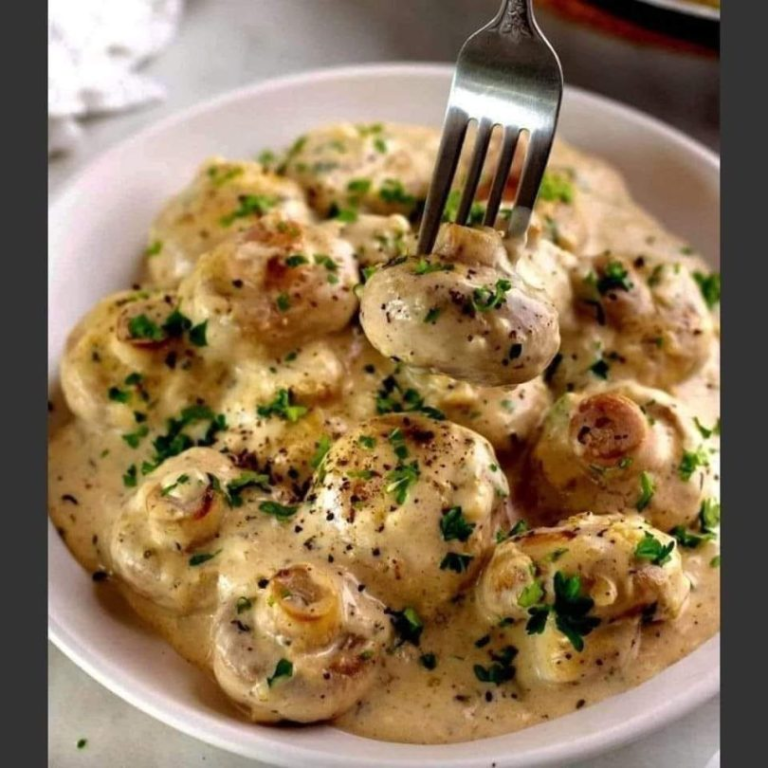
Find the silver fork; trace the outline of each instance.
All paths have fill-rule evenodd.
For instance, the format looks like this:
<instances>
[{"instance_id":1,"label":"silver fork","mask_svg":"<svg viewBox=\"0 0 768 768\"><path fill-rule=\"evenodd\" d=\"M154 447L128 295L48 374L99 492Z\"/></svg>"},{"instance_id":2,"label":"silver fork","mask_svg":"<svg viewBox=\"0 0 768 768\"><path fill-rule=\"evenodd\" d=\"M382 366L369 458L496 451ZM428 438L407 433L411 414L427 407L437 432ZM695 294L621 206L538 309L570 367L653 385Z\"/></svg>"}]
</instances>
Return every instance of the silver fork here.
<instances>
[{"instance_id":1,"label":"silver fork","mask_svg":"<svg viewBox=\"0 0 768 768\"><path fill-rule=\"evenodd\" d=\"M477 121L476 138L456 219L460 225L466 222L476 193L494 126L501 125L503 132L501 151L484 218L485 226L494 226L521 133L524 129L528 134L528 147L507 232L512 238L525 236L552 145L562 97L563 79L560 63L553 49L536 23L531 0L503 0L499 13L492 21L469 38L460 51L451 89L438 157L427 199L419 237L418 253L429 254L432 250L455 174L470 121Z\"/></svg>"}]
</instances>

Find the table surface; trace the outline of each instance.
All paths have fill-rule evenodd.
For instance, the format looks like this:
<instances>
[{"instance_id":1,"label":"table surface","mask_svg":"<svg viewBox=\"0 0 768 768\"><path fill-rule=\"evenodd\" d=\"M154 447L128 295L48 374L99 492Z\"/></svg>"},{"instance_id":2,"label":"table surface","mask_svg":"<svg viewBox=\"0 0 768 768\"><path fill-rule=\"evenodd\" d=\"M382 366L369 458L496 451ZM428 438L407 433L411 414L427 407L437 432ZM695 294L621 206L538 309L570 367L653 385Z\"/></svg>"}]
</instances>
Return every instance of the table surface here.
<instances>
[{"instance_id":1,"label":"table surface","mask_svg":"<svg viewBox=\"0 0 768 768\"><path fill-rule=\"evenodd\" d=\"M318 67L372 61L414 60L452 61L465 37L495 12L498 0L410 0L408 4L363 0L192 0L188 1L177 41L145 69L168 88L168 98L160 104L132 112L88 119L85 140L75 153L53 159L49 165L49 195L55 196L67 181L96 156L125 137L167 115L223 91L273 76ZM210 765L225 768L256 766L254 762L228 754L183 735L141 713L99 685L51 645L49 653L49 764L58 768L101 766L141 768ZM636 48L583 28L574 28L557 18L542 14L541 23L561 56L567 81L633 104L672 123L716 149L719 143L718 72L716 60ZM704 768L719 746L719 696L679 722L641 741L578 766L594 768ZM86 747L77 749L79 739L87 739ZM424 40L425 18L431 35Z\"/></svg>"}]
</instances>

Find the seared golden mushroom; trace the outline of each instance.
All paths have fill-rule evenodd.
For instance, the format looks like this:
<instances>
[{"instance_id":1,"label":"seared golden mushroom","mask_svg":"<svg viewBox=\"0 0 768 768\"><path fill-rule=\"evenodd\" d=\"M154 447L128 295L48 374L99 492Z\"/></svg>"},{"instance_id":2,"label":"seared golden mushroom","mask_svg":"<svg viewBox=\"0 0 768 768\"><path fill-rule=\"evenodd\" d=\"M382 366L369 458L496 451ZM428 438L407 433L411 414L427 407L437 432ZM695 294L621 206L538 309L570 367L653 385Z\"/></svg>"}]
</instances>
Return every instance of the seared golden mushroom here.
<instances>
[{"instance_id":1,"label":"seared golden mushroom","mask_svg":"<svg viewBox=\"0 0 768 768\"><path fill-rule=\"evenodd\" d=\"M636 509L655 526L666 531L678 525L689 525L697 518L703 502L714 492L710 450L705 446L693 420L678 401L661 391L627 383L591 394L582 393L562 395L543 422L542 431L531 452L527 485L534 505L546 515L561 515L588 509L598 514Z\"/></svg>"},{"instance_id":2,"label":"seared golden mushroom","mask_svg":"<svg viewBox=\"0 0 768 768\"><path fill-rule=\"evenodd\" d=\"M190 185L169 201L155 220L150 230L145 264L149 281L160 286L173 287L191 272L199 256L231 236L251 227L258 218L271 211L275 211L292 220L307 223L313 220L302 189L294 182L271 173L258 163L245 161L230 161L215 156L204 163Z\"/></svg>"},{"instance_id":3,"label":"seared golden mushroom","mask_svg":"<svg viewBox=\"0 0 768 768\"><path fill-rule=\"evenodd\" d=\"M542 373L556 354L560 341L557 312L544 292L531 286L512 268L499 233L488 228L476 229L445 225L432 256L395 260L375 272L367 282L362 293L360 317L366 335L376 349L386 356L456 378L490 386L521 384Z\"/></svg>"},{"instance_id":4,"label":"seared golden mushroom","mask_svg":"<svg viewBox=\"0 0 768 768\"><path fill-rule=\"evenodd\" d=\"M564 329L560 363L553 378L553 385L562 392L567 386L581 388L604 377L613 380L631 379L647 385L666 389L688 378L701 369L709 357L716 340L715 324L700 289L687 266L647 256L639 256L632 259L607 253L574 272L575 304L581 319L574 328Z\"/></svg>"},{"instance_id":5,"label":"seared golden mushroom","mask_svg":"<svg viewBox=\"0 0 768 768\"><path fill-rule=\"evenodd\" d=\"M61 383L68 405L77 416L91 423L126 428L135 427L138 417L143 421L161 421L174 414L194 397L204 397L210 404L217 397L217 366L205 366L199 354L199 344L204 341L204 328L196 327L179 311L175 294L166 292L126 291L107 297L85 316L69 336L61 365Z\"/></svg>"},{"instance_id":6,"label":"seared golden mushroom","mask_svg":"<svg viewBox=\"0 0 768 768\"><path fill-rule=\"evenodd\" d=\"M499 545L477 584L477 605L488 622L510 619L516 622L520 652L517 665L523 681L571 682L601 672L606 673L625 663L638 650L640 621L671 621L681 613L691 587L674 539L649 525L640 515L595 515L588 513L571 517L555 528L538 528L514 536Z\"/></svg>"},{"instance_id":7,"label":"seared golden mushroom","mask_svg":"<svg viewBox=\"0 0 768 768\"><path fill-rule=\"evenodd\" d=\"M209 355L231 356L238 343L288 350L293 346L344 328L357 310L357 299L353 290L358 281L358 268L349 244L335 236L333 228L326 226L306 226L274 216L266 216L244 233L223 243L200 259L194 271L182 284L179 291L183 308L197 322L208 322Z\"/></svg>"},{"instance_id":8,"label":"seared golden mushroom","mask_svg":"<svg viewBox=\"0 0 768 768\"><path fill-rule=\"evenodd\" d=\"M309 722L331 719L346 711L362 698L372 685L391 631L383 606L376 600L358 589L357 581L341 569L315 563L299 563L273 573L267 587L222 603L215 620L213 662L216 679L226 693L256 722L284 721Z\"/></svg>"},{"instance_id":9,"label":"seared golden mushroom","mask_svg":"<svg viewBox=\"0 0 768 768\"><path fill-rule=\"evenodd\" d=\"M378 123L362 125L344 123L313 130L298 139L288 152L284 166L286 175L297 181L306 189L310 205L323 215L359 209L363 211L383 214L398 213L409 215L427 195L440 138L439 132L431 128L416 126Z\"/></svg>"},{"instance_id":10,"label":"seared golden mushroom","mask_svg":"<svg viewBox=\"0 0 768 768\"><path fill-rule=\"evenodd\" d=\"M366 589L394 609L414 608L423 618L432 614L473 581L491 547L495 529L506 525L507 481L497 463L493 450L484 438L460 426L415 415L391 415L370 420L349 431L331 447L319 469L296 522L311 540L311 550L345 565L366 585Z\"/></svg>"},{"instance_id":11,"label":"seared golden mushroom","mask_svg":"<svg viewBox=\"0 0 768 768\"><path fill-rule=\"evenodd\" d=\"M215 602L218 559L221 547L217 539L229 507L225 495L227 485L241 474L226 456L210 448L192 448L166 461L148 475L137 490L127 501L114 525L110 545L110 553L115 573L135 592L160 606L177 613L187 613L208 608Z\"/></svg>"}]
</instances>

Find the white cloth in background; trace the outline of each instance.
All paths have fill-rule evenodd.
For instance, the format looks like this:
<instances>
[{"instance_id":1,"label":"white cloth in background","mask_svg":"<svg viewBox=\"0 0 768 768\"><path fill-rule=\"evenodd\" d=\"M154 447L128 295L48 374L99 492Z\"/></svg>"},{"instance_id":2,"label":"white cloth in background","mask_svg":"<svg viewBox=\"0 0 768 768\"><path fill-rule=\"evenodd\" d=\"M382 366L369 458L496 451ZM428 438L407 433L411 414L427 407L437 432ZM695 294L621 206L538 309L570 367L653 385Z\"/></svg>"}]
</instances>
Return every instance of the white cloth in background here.
<instances>
[{"instance_id":1,"label":"white cloth in background","mask_svg":"<svg viewBox=\"0 0 768 768\"><path fill-rule=\"evenodd\" d=\"M152 79L134 71L140 64L163 49L175 36L184 0L49 0L48 41L48 154L73 149L83 134L77 119L89 114L123 110L164 98L164 89Z\"/></svg>"}]
</instances>

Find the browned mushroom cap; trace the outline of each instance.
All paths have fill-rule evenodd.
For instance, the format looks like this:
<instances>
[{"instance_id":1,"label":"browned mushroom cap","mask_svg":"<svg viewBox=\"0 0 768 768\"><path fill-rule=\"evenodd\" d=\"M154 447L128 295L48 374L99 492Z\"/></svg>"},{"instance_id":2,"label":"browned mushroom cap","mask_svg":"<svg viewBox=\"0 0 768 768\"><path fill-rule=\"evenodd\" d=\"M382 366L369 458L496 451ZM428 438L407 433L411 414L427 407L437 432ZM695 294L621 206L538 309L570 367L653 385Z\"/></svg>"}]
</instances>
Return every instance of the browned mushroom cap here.
<instances>
[{"instance_id":1,"label":"browned mushroom cap","mask_svg":"<svg viewBox=\"0 0 768 768\"><path fill-rule=\"evenodd\" d=\"M588 397L580 402L571 418L570 425L571 439L580 445L585 459L591 462L614 464L615 460L629 455L642 444L649 432L647 419L637 404L625 396L618 393L604 392Z\"/></svg>"}]
</instances>

